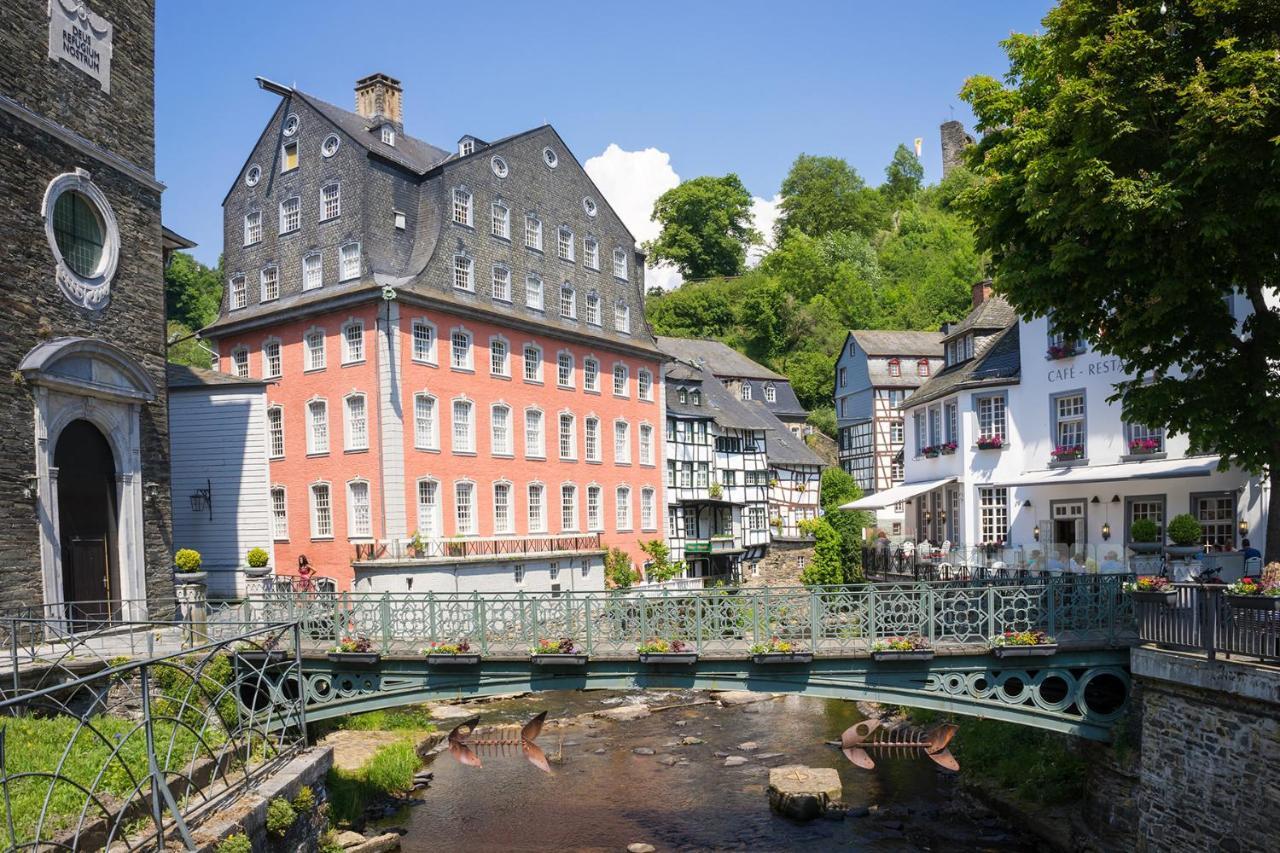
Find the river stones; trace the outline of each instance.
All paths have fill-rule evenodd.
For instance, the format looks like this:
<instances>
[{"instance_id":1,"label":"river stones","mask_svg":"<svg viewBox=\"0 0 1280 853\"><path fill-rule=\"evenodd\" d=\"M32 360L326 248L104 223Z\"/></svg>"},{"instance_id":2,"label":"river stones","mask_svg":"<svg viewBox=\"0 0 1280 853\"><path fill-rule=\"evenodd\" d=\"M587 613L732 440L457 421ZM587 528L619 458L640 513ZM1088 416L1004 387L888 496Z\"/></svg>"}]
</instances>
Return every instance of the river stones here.
<instances>
[{"instance_id":1,"label":"river stones","mask_svg":"<svg viewBox=\"0 0 1280 853\"><path fill-rule=\"evenodd\" d=\"M676 755L663 755L657 759L658 763L659 763L669 767L675 765L680 762Z\"/></svg>"},{"instance_id":2,"label":"river stones","mask_svg":"<svg viewBox=\"0 0 1280 853\"><path fill-rule=\"evenodd\" d=\"M681 745L698 745L706 743L702 738L694 736L686 736L680 739Z\"/></svg>"},{"instance_id":3,"label":"river stones","mask_svg":"<svg viewBox=\"0 0 1280 853\"><path fill-rule=\"evenodd\" d=\"M767 700L771 697L766 693L755 693L748 691L726 691L714 694L715 698L723 705L728 706L747 705Z\"/></svg>"},{"instance_id":4,"label":"river stones","mask_svg":"<svg viewBox=\"0 0 1280 853\"><path fill-rule=\"evenodd\" d=\"M650 716L651 712L648 706L643 704L629 704L595 712L595 716L610 720L623 722L641 719Z\"/></svg>"},{"instance_id":5,"label":"river stones","mask_svg":"<svg viewBox=\"0 0 1280 853\"><path fill-rule=\"evenodd\" d=\"M784 757L785 753L773 752L771 753L760 753L755 756L756 760L763 762L773 760L779 758Z\"/></svg>"},{"instance_id":6,"label":"river stones","mask_svg":"<svg viewBox=\"0 0 1280 853\"><path fill-rule=\"evenodd\" d=\"M674 726L681 727L687 726L688 722L687 720L678 720L674 722Z\"/></svg>"},{"instance_id":7,"label":"river stones","mask_svg":"<svg viewBox=\"0 0 1280 853\"><path fill-rule=\"evenodd\" d=\"M655 754L655 750L648 747L635 747L632 751L634 754L644 756L651 756Z\"/></svg>"},{"instance_id":8,"label":"river stones","mask_svg":"<svg viewBox=\"0 0 1280 853\"><path fill-rule=\"evenodd\" d=\"M770 769L768 795L771 809L779 814L803 821L811 820L822 815L831 804L839 802L842 796L842 788L838 772L831 768L811 768L800 765L789 765Z\"/></svg>"},{"instance_id":9,"label":"river stones","mask_svg":"<svg viewBox=\"0 0 1280 853\"><path fill-rule=\"evenodd\" d=\"M734 767L743 765L747 763L748 759L742 756L735 756L731 755L726 757L722 766L729 767Z\"/></svg>"},{"instance_id":10,"label":"river stones","mask_svg":"<svg viewBox=\"0 0 1280 853\"><path fill-rule=\"evenodd\" d=\"M464 719L477 716L476 708L447 704L432 703L427 706L432 720L447 720Z\"/></svg>"},{"instance_id":11,"label":"river stones","mask_svg":"<svg viewBox=\"0 0 1280 853\"><path fill-rule=\"evenodd\" d=\"M599 755L603 755L607 753L606 749L602 747L593 750L593 754Z\"/></svg>"},{"instance_id":12,"label":"river stones","mask_svg":"<svg viewBox=\"0 0 1280 853\"><path fill-rule=\"evenodd\" d=\"M757 743L753 741L747 741L739 744L737 748L741 751L748 752L754 751L760 749Z\"/></svg>"},{"instance_id":13,"label":"river stones","mask_svg":"<svg viewBox=\"0 0 1280 853\"><path fill-rule=\"evenodd\" d=\"M628 845L627 849L628 853L655 853L656 849L652 844L636 842Z\"/></svg>"}]
</instances>

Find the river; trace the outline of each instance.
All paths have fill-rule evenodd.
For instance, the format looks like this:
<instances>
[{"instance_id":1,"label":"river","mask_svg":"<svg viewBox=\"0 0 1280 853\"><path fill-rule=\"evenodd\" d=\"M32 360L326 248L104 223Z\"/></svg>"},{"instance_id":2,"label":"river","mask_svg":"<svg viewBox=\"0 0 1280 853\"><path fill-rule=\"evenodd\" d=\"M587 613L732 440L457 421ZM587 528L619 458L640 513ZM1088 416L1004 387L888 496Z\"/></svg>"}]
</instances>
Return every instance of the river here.
<instances>
[{"instance_id":1,"label":"river","mask_svg":"<svg viewBox=\"0 0 1280 853\"><path fill-rule=\"evenodd\" d=\"M522 723L541 710L548 711L549 724L537 741L552 760L552 775L544 774L519 755L485 757L483 769L462 766L445 752L432 762L433 784L417 795L422 801L382 824L408 828L401 845L404 851L618 851L640 841L660 850L702 850L1031 851L1037 846L987 815L978 817L957 802L954 780L923 757L884 758L873 772L854 768L837 749L825 744L861 718L854 703L792 696L738 706L706 703L707 694L678 691L663 693L549 692L474 706L486 724ZM851 816L841 822L823 818L803 825L772 814L767 803L768 766L795 764L838 768ZM582 714L641 700L653 707L688 705L627 722L576 719ZM723 753L747 757L742 766L725 767ZM688 735L706 742L683 746L676 743ZM745 752L737 744L757 742L759 749ZM652 748L654 755L635 754L634 748ZM570 723L560 728L549 723L558 718Z\"/></svg>"}]
</instances>

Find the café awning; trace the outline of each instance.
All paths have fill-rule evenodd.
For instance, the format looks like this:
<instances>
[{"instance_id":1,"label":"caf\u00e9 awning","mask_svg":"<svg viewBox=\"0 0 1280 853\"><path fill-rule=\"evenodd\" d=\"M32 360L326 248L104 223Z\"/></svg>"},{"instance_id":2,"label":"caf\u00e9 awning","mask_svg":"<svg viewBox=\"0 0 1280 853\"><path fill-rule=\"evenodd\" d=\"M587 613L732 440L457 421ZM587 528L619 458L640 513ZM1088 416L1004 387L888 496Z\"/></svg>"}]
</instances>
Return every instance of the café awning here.
<instances>
[{"instance_id":1,"label":"caf\u00e9 awning","mask_svg":"<svg viewBox=\"0 0 1280 853\"><path fill-rule=\"evenodd\" d=\"M951 483L957 480L956 475L944 478L904 483L845 504L839 507L843 510L858 510L879 509L908 500L913 497Z\"/></svg>"},{"instance_id":2,"label":"caf\u00e9 awning","mask_svg":"<svg viewBox=\"0 0 1280 853\"><path fill-rule=\"evenodd\" d=\"M1117 464L1090 466L1077 466L1029 471L995 485L1016 487L1050 485L1070 485L1133 480L1137 481L1194 477L1206 477L1214 473L1220 461L1219 455L1127 462Z\"/></svg>"}]
</instances>

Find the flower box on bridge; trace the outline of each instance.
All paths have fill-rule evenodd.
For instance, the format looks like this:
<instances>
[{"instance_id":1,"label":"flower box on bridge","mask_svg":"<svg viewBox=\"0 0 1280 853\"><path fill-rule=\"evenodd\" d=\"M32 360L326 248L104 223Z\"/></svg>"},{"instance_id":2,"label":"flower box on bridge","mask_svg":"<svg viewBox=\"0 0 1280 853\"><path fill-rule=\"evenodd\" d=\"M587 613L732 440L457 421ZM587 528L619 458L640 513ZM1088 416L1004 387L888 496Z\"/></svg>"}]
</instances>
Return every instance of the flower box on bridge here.
<instances>
[{"instance_id":1,"label":"flower box on bridge","mask_svg":"<svg viewBox=\"0 0 1280 853\"><path fill-rule=\"evenodd\" d=\"M1138 591L1136 590L1129 593L1135 603L1148 604L1154 604L1168 606L1175 606L1177 599L1177 590L1171 587L1167 590Z\"/></svg>"},{"instance_id":2,"label":"flower box on bridge","mask_svg":"<svg viewBox=\"0 0 1280 853\"><path fill-rule=\"evenodd\" d=\"M927 648L920 649L899 650L891 649L872 651L872 658L876 661L906 661L929 660L933 659L935 655L935 650Z\"/></svg>"},{"instance_id":3,"label":"flower box on bridge","mask_svg":"<svg viewBox=\"0 0 1280 853\"><path fill-rule=\"evenodd\" d=\"M1050 656L1056 653L1059 647L1057 643L1045 643L1033 645L1011 645L994 647L992 650L997 658L1034 657Z\"/></svg>"},{"instance_id":4,"label":"flower box on bridge","mask_svg":"<svg viewBox=\"0 0 1280 853\"><path fill-rule=\"evenodd\" d=\"M765 652L752 654L752 663L759 665L800 664L809 664L813 662L813 652Z\"/></svg>"},{"instance_id":5,"label":"flower box on bridge","mask_svg":"<svg viewBox=\"0 0 1280 853\"><path fill-rule=\"evenodd\" d=\"M539 653L530 655L532 664L536 666L552 666L573 667L584 666L588 663L589 655L585 653L577 653L569 654L557 653L543 654Z\"/></svg>"},{"instance_id":6,"label":"flower box on bridge","mask_svg":"<svg viewBox=\"0 0 1280 853\"><path fill-rule=\"evenodd\" d=\"M1263 594L1247 595L1238 595L1228 594L1227 599L1231 608L1258 611L1280 611L1280 596L1275 596Z\"/></svg>"},{"instance_id":7,"label":"flower box on bridge","mask_svg":"<svg viewBox=\"0 0 1280 853\"><path fill-rule=\"evenodd\" d=\"M433 653L425 655L429 666L474 666L480 663L482 656L478 653L461 653L457 654L443 653Z\"/></svg>"},{"instance_id":8,"label":"flower box on bridge","mask_svg":"<svg viewBox=\"0 0 1280 853\"><path fill-rule=\"evenodd\" d=\"M287 652L281 648L274 650L239 650L235 652L236 656L249 664L260 665L272 665L284 662Z\"/></svg>"},{"instance_id":9,"label":"flower box on bridge","mask_svg":"<svg viewBox=\"0 0 1280 853\"><path fill-rule=\"evenodd\" d=\"M331 662L353 666L373 666L378 664L381 658L381 653L372 651L368 652L354 652L330 651L326 655Z\"/></svg>"},{"instance_id":10,"label":"flower box on bridge","mask_svg":"<svg viewBox=\"0 0 1280 853\"><path fill-rule=\"evenodd\" d=\"M682 652L645 652L639 653L639 661L644 664L660 664L691 665L696 663L698 659L698 653L694 651L684 651Z\"/></svg>"}]
</instances>

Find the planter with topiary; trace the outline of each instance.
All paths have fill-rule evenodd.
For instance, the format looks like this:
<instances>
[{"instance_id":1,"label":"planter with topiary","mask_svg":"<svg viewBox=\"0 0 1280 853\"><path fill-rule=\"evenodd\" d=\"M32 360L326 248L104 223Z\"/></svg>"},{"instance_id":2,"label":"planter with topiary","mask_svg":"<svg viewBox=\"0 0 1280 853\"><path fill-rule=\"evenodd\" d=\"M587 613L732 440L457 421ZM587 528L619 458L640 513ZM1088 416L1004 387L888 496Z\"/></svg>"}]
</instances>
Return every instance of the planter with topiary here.
<instances>
[{"instance_id":1,"label":"planter with topiary","mask_svg":"<svg viewBox=\"0 0 1280 853\"><path fill-rule=\"evenodd\" d=\"M247 552L245 573L248 578L263 578L270 574L272 570L269 564L270 554L262 547L254 547Z\"/></svg>"},{"instance_id":2,"label":"planter with topiary","mask_svg":"<svg viewBox=\"0 0 1280 853\"><path fill-rule=\"evenodd\" d=\"M1199 553L1203 550L1202 542L1203 532L1202 526L1192 515L1184 513L1178 515L1171 519L1168 525L1168 536L1173 544L1166 547L1166 551L1171 557L1187 558Z\"/></svg>"},{"instance_id":3,"label":"planter with topiary","mask_svg":"<svg viewBox=\"0 0 1280 853\"><path fill-rule=\"evenodd\" d=\"M177 586L203 586L207 579L207 572L201 571L202 557L200 553L194 549L184 548L176 552L174 558L174 581Z\"/></svg>"},{"instance_id":4,"label":"planter with topiary","mask_svg":"<svg viewBox=\"0 0 1280 853\"><path fill-rule=\"evenodd\" d=\"M1148 554L1157 553L1162 549L1159 540L1159 527L1150 519L1143 518L1133 521L1130 527L1130 541L1126 544L1129 550L1138 554Z\"/></svg>"}]
</instances>

